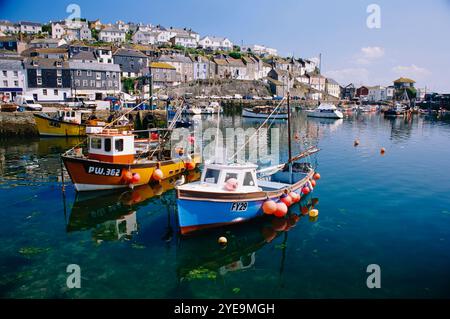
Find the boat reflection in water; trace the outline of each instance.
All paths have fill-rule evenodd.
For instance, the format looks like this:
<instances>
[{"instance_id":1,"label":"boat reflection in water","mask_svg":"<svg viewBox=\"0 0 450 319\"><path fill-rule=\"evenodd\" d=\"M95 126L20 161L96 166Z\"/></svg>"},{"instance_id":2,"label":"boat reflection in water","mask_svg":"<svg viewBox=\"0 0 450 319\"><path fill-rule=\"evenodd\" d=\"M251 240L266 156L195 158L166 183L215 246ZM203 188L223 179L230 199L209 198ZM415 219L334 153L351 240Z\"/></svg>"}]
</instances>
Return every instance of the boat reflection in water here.
<instances>
[{"instance_id":1,"label":"boat reflection in water","mask_svg":"<svg viewBox=\"0 0 450 319\"><path fill-rule=\"evenodd\" d=\"M283 242L280 246L282 251L282 267L284 266L285 250L287 246L288 234L298 223L307 221L316 222L318 217L310 218L307 213L318 204L318 199L314 198L291 207L290 212L284 219L266 215L243 223L217 228L208 229L188 236L180 236L179 245L177 252L178 278L180 282L207 279L216 279L224 276L231 272L242 271L252 268L257 260L257 251L269 244L278 237L283 236ZM227 246L220 246L217 239L223 236L227 238Z\"/></svg>"},{"instance_id":2,"label":"boat reflection in water","mask_svg":"<svg viewBox=\"0 0 450 319\"><path fill-rule=\"evenodd\" d=\"M77 193L66 227L67 232L72 232L92 230L92 239L98 243L104 241L129 240L138 229L138 225L136 215L136 211L147 204L150 199L161 195L170 190L174 189L179 176L171 178L158 182L160 183L144 185L120 192L114 191L106 191L94 194L86 193ZM194 181L200 178L200 172L196 170L188 173L185 177L186 182Z\"/></svg>"}]
</instances>

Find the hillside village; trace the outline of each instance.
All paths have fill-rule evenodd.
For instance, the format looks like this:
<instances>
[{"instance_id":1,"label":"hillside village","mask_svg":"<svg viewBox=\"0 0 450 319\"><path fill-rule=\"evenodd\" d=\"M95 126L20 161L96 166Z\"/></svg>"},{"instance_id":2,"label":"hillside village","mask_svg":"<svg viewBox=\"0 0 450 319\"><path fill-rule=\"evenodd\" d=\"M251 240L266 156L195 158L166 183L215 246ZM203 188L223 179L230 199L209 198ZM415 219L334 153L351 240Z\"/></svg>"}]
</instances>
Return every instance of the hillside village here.
<instances>
[{"instance_id":1,"label":"hillside village","mask_svg":"<svg viewBox=\"0 0 450 319\"><path fill-rule=\"evenodd\" d=\"M285 96L288 91L297 99L318 100L362 99L374 102L392 100L395 96L396 84L391 86L357 87L353 84L343 84L321 75L320 60L294 57L280 57L276 49L260 45L237 46L226 36L201 35L191 29L118 21L113 24L103 24L100 20L88 21L82 19L57 21L46 23L0 21L0 94L3 101L13 100L16 95L22 94L32 96L38 102L59 102L75 96L83 96L91 100L101 100L109 96L117 96L124 92L131 95L142 96L160 92L169 95L173 94L173 89L187 84L198 89L199 94L208 94L208 87L220 87L221 83L233 81L248 81L254 83L255 89L239 90L245 86L235 85L236 92L250 98L262 92L257 87L264 87L263 93L273 97ZM414 89L414 80L400 78L400 86L409 85L412 97L424 99L425 92Z\"/></svg>"}]
</instances>

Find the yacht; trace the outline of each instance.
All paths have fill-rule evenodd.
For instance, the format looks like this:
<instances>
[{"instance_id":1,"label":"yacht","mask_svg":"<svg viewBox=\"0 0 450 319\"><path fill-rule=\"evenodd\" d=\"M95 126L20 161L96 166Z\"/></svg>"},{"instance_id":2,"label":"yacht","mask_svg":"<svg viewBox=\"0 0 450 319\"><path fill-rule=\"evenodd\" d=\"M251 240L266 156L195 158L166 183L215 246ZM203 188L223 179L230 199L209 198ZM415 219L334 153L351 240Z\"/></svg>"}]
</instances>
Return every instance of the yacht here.
<instances>
[{"instance_id":1,"label":"yacht","mask_svg":"<svg viewBox=\"0 0 450 319\"><path fill-rule=\"evenodd\" d=\"M341 111L337 110L336 106L331 104L322 104L316 109L308 112L307 116L309 117L324 118L341 119L343 118L343 114Z\"/></svg>"}]
</instances>

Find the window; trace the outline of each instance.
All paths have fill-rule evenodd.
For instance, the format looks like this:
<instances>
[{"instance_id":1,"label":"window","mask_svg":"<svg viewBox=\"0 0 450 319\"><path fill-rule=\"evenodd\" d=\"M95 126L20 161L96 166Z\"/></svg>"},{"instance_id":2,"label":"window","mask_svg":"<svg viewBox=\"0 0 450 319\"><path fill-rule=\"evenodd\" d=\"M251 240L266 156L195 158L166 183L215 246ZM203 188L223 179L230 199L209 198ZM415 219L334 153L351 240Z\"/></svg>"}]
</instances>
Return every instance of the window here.
<instances>
[{"instance_id":1,"label":"window","mask_svg":"<svg viewBox=\"0 0 450 319\"><path fill-rule=\"evenodd\" d=\"M76 79L78 80L75 80L75 86L80 86L80 80Z\"/></svg>"},{"instance_id":2,"label":"window","mask_svg":"<svg viewBox=\"0 0 450 319\"><path fill-rule=\"evenodd\" d=\"M105 152L110 152L111 150L111 138L106 138L105 140L105 144L104 148Z\"/></svg>"},{"instance_id":3,"label":"window","mask_svg":"<svg viewBox=\"0 0 450 319\"><path fill-rule=\"evenodd\" d=\"M43 89L43 95L46 96L47 96L47 89Z\"/></svg>"},{"instance_id":4,"label":"window","mask_svg":"<svg viewBox=\"0 0 450 319\"><path fill-rule=\"evenodd\" d=\"M99 63L103 63L103 59L101 59L103 58L99 59Z\"/></svg>"},{"instance_id":5,"label":"window","mask_svg":"<svg viewBox=\"0 0 450 319\"><path fill-rule=\"evenodd\" d=\"M14 81L14 86L17 87L19 86L19 81L15 80L17 81Z\"/></svg>"},{"instance_id":6,"label":"window","mask_svg":"<svg viewBox=\"0 0 450 319\"><path fill-rule=\"evenodd\" d=\"M61 78L57 78L57 84L58 86L62 86L62 79Z\"/></svg>"},{"instance_id":7,"label":"window","mask_svg":"<svg viewBox=\"0 0 450 319\"><path fill-rule=\"evenodd\" d=\"M101 149L102 147L102 139L100 138L91 138L91 148L94 149Z\"/></svg>"},{"instance_id":8,"label":"window","mask_svg":"<svg viewBox=\"0 0 450 319\"><path fill-rule=\"evenodd\" d=\"M87 71L87 76L90 77L92 76L92 71L90 70Z\"/></svg>"},{"instance_id":9,"label":"window","mask_svg":"<svg viewBox=\"0 0 450 319\"><path fill-rule=\"evenodd\" d=\"M14 71L14 73L13 71L14 77L18 77L18 71Z\"/></svg>"},{"instance_id":10,"label":"window","mask_svg":"<svg viewBox=\"0 0 450 319\"><path fill-rule=\"evenodd\" d=\"M36 75L38 76L42 76L42 70L41 69L37 69L36 71Z\"/></svg>"},{"instance_id":11,"label":"window","mask_svg":"<svg viewBox=\"0 0 450 319\"><path fill-rule=\"evenodd\" d=\"M106 78L110 78L110 72L106 72Z\"/></svg>"},{"instance_id":12,"label":"window","mask_svg":"<svg viewBox=\"0 0 450 319\"><path fill-rule=\"evenodd\" d=\"M82 75L82 71L81 70L77 70L76 74L77 72L77 76L81 76Z\"/></svg>"},{"instance_id":13,"label":"window","mask_svg":"<svg viewBox=\"0 0 450 319\"><path fill-rule=\"evenodd\" d=\"M37 80L37 85L42 85L42 78L38 77Z\"/></svg>"},{"instance_id":14,"label":"window","mask_svg":"<svg viewBox=\"0 0 450 319\"><path fill-rule=\"evenodd\" d=\"M238 178L238 174L236 173L227 173L225 178L225 182L226 182L230 179L236 179Z\"/></svg>"},{"instance_id":15,"label":"window","mask_svg":"<svg viewBox=\"0 0 450 319\"><path fill-rule=\"evenodd\" d=\"M218 181L220 173L220 170L214 169L207 169L206 173L205 174L204 182L208 183L212 183L216 184Z\"/></svg>"},{"instance_id":16,"label":"window","mask_svg":"<svg viewBox=\"0 0 450 319\"><path fill-rule=\"evenodd\" d=\"M99 88L101 88L101 82L99 81L96 82L96 87Z\"/></svg>"},{"instance_id":17,"label":"window","mask_svg":"<svg viewBox=\"0 0 450 319\"><path fill-rule=\"evenodd\" d=\"M86 87L88 86L88 81L87 80L83 80L83 86Z\"/></svg>"},{"instance_id":18,"label":"window","mask_svg":"<svg viewBox=\"0 0 450 319\"><path fill-rule=\"evenodd\" d=\"M124 140L122 139L117 139L115 142L115 150L119 152L122 152L124 149Z\"/></svg>"},{"instance_id":19,"label":"window","mask_svg":"<svg viewBox=\"0 0 450 319\"><path fill-rule=\"evenodd\" d=\"M112 87L112 81L108 81L108 87Z\"/></svg>"},{"instance_id":20,"label":"window","mask_svg":"<svg viewBox=\"0 0 450 319\"><path fill-rule=\"evenodd\" d=\"M117 81L114 81L114 87L118 87L119 86Z\"/></svg>"},{"instance_id":21,"label":"window","mask_svg":"<svg viewBox=\"0 0 450 319\"><path fill-rule=\"evenodd\" d=\"M101 80L101 73L99 72L96 73L96 78L97 80Z\"/></svg>"},{"instance_id":22,"label":"window","mask_svg":"<svg viewBox=\"0 0 450 319\"><path fill-rule=\"evenodd\" d=\"M4 77L5 76L6 78L7 74L7 71L2 71Z\"/></svg>"},{"instance_id":23,"label":"window","mask_svg":"<svg viewBox=\"0 0 450 319\"><path fill-rule=\"evenodd\" d=\"M255 185L252 174L253 173L247 172L245 175L244 181L243 185L246 186L253 186Z\"/></svg>"},{"instance_id":24,"label":"window","mask_svg":"<svg viewBox=\"0 0 450 319\"><path fill-rule=\"evenodd\" d=\"M54 90L54 95L57 96L58 96L59 93L57 89Z\"/></svg>"},{"instance_id":25,"label":"window","mask_svg":"<svg viewBox=\"0 0 450 319\"><path fill-rule=\"evenodd\" d=\"M110 59L108 59L108 63L111 64L112 62L112 60Z\"/></svg>"},{"instance_id":26,"label":"window","mask_svg":"<svg viewBox=\"0 0 450 319\"><path fill-rule=\"evenodd\" d=\"M62 67L62 62L61 61L57 61L56 64L57 67Z\"/></svg>"},{"instance_id":27,"label":"window","mask_svg":"<svg viewBox=\"0 0 450 319\"><path fill-rule=\"evenodd\" d=\"M9 81L5 80L3 82L4 87L8 87L8 82Z\"/></svg>"},{"instance_id":28,"label":"window","mask_svg":"<svg viewBox=\"0 0 450 319\"><path fill-rule=\"evenodd\" d=\"M57 70L57 76L62 76L62 70Z\"/></svg>"},{"instance_id":29,"label":"window","mask_svg":"<svg viewBox=\"0 0 450 319\"><path fill-rule=\"evenodd\" d=\"M90 82L90 86L93 87L95 87L95 80L91 80Z\"/></svg>"},{"instance_id":30,"label":"window","mask_svg":"<svg viewBox=\"0 0 450 319\"><path fill-rule=\"evenodd\" d=\"M112 72L112 78L116 78L116 73L114 72Z\"/></svg>"}]
</instances>

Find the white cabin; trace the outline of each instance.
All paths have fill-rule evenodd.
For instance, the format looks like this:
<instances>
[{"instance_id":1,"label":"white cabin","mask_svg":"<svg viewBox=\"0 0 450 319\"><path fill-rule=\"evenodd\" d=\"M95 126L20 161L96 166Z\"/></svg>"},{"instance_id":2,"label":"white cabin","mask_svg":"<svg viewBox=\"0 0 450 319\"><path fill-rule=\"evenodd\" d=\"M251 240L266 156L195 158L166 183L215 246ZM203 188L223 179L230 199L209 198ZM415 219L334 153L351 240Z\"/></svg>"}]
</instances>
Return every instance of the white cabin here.
<instances>
[{"instance_id":1,"label":"white cabin","mask_svg":"<svg viewBox=\"0 0 450 319\"><path fill-rule=\"evenodd\" d=\"M123 132L119 133L117 130L109 129L105 129L101 134L92 134L88 139L88 148L89 158L112 163L133 163L135 154L136 153L134 145L134 135L127 132Z\"/></svg>"}]
</instances>

